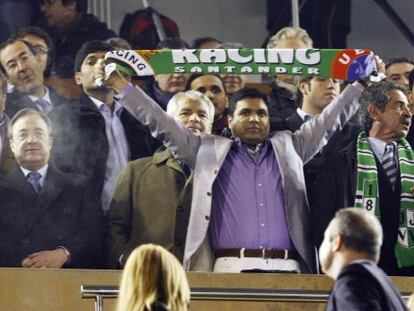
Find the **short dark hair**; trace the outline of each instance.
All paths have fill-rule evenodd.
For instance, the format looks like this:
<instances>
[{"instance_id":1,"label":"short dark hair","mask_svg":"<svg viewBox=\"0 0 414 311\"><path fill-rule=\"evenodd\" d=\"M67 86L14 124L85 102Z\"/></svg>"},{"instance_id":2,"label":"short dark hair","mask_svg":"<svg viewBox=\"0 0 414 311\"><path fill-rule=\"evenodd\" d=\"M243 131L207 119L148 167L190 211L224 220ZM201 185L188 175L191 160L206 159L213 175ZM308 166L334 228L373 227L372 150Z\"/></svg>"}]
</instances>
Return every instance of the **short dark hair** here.
<instances>
[{"instance_id":1,"label":"short dark hair","mask_svg":"<svg viewBox=\"0 0 414 311\"><path fill-rule=\"evenodd\" d=\"M111 45L108 44L100 40L93 40L87 42L83 44L79 50L78 50L75 58L74 69L75 72L80 72L81 67L83 62L88 55L92 53L101 52L108 52L114 50Z\"/></svg>"},{"instance_id":2,"label":"short dark hair","mask_svg":"<svg viewBox=\"0 0 414 311\"><path fill-rule=\"evenodd\" d=\"M409 77L409 90L412 90L414 83L414 69L410 72Z\"/></svg>"},{"instance_id":3,"label":"short dark hair","mask_svg":"<svg viewBox=\"0 0 414 311\"><path fill-rule=\"evenodd\" d=\"M397 56L399 57L394 57L387 60L385 67L386 69L392 65L399 63L408 63L414 65L414 61L411 59L407 57L403 56Z\"/></svg>"},{"instance_id":4,"label":"short dark hair","mask_svg":"<svg viewBox=\"0 0 414 311\"><path fill-rule=\"evenodd\" d=\"M232 95L230 98L228 113L231 116L233 116L235 111L237 107L237 103L242 100L246 98L257 99L255 98L260 99L268 106L268 102L266 94L254 88L247 88L247 87L241 89Z\"/></svg>"},{"instance_id":5,"label":"short dark hair","mask_svg":"<svg viewBox=\"0 0 414 311\"><path fill-rule=\"evenodd\" d=\"M10 119L10 120L8 124L8 135L9 139L13 138L12 132L14 124L20 119L28 115L34 115L38 116L42 119L43 119L47 126L48 132L51 137L52 133L52 124L48 116L42 112L29 108L25 108L20 110Z\"/></svg>"},{"instance_id":6,"label":"short dark hair","mask_svg":"<svg viewBox=\"0 0 414 311\"><path fill-rule=\"evenodd\" d=\"M329 237L332 238L337 234L341 237L346 248L366 254L373 260L377 262L379 257L383 238L382 228L378 220L375 216L364 210L352 207L350 208L345 208L338 211L335 216L330 225Z\"/></svg>"},{"instance_id":7,"label":"short dark hair","mask_svg":"<svg viewBox=\"0 0 414 311\"><path fill-rule=\"evenodd\" d=\"M187 49L190 47L188 43L180 38L176 37L170 37L160 41L157 45L157 49Z\"/></svg>"},{"instance_id":8,"label":"short dark hair","mask_svg":"<svg viewBox=\"0 0 414 311\"><path fill-rule=\"evenodd\" d=\"M364 90L359 100L360 106L358 115L360 123L364 127L365 131L369 131L371 129L373 121L369 114L368 109L369 105L372 104L379 108L382 111L384 111L386 106L389 101L389 96L388 92L391 90L399 90L407 95L407 90L406 86L400 84L395 82L387 81L381 81L373 84Z\"/></svg>"},{"instance_id":9,"label":"short dark hair","mask_svg":"<svg viewBox=\"0 0 414 311\"><path fill-rule=\"evenodd\" d=\"M27 41L19 39L14 37L10 37L9 39L0 44L0 53L8 46L17 42L21 42L28 47L29 51L34 55L37 55L37 52L32 45L27 42ZM0 70L7 78L7 74L6 70L0 60Z\"/></svg>"},{"instance_id":10,"label":"short dark hair","mask_svg":"<svg viewBox=\"0 0 414 311\"><path fill-rule=\"evenodd\" d=\"M199 37L201 38L197 38L193 41L192 48L197 49L198 49L204 44L208 42L210 42L214 41L218 43L222 43L223 42L213 37Z\"/></svg>"},{"instance_id":11,"label":"short dark hair","mask_svg":"<svg viewBox=\"0 0 414 311\"><path fill-rule=\"evenodd\" d=\"M31 35L39 38L43 40L48 48L47 55L48 53L47 62L47 67L49 67L52 62L54 55L54 45L52 40L50 36L47 32L40 28L35 26L27 25L29 26L23 26L17 29L17 31L11 36L22 40L23 40L25 36Z\"/></svg>"},{"instance_id":12,"label":"short dark hair","mask_svg":"<svg viewBox=\"0 0 414 311\"><path fill-rule=\"evenodd\" d=\"M187 90L191 90L191 83L198 78L204 76L214 76L218 78L221 82L223 87L224 92L226 92L224 82L220 75L219 74L211 73L192 73L187 80L185 89Z\"/></svg>"}]
</instances>

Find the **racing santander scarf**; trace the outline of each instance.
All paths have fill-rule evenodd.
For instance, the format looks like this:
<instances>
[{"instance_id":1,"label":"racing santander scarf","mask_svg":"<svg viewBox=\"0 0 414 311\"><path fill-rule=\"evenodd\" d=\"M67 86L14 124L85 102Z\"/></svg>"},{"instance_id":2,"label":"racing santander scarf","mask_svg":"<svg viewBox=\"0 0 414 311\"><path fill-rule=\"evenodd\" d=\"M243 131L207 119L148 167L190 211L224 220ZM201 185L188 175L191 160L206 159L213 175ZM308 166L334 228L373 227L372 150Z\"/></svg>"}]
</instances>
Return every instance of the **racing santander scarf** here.
<instances>
[{"instance_id":1,"label":"racing santander scarf","mask_svg":"<svg viewBox=\"0 0 414 311\"><path fill-rule=\"evenodd\" d=\"M197 49L171 50L122 50L108 52L105 56L107 67L107 74L115 70L135 76L145 76L157 74L171 74L175 73L188 74L194 73L211 74L278 74L301 75L319 76L351 81L365 79L377 70L372 51L359 49Z\"/></svg>"},{"instance_id":2,"label":"racing santander scarf","mask_svg":"<svg viewBox=\"0 0 414 311\"><path fill-rule=\"evenodd\" d=\"M397 150L399 164L401 188L400 213L400 222L398 232L398 237L395 249L395 255L397 260L398 268L414 266L414 197L410 190L414 185L414 153L409 144L405 139L401 139L398 143ZM365 132L361 132L358 137L357 142L357 167L355 207L364 209L378 217L380 219L378 179L377 165L373 153L370 148L367 136Z\"/></svg>"}]
</instances>

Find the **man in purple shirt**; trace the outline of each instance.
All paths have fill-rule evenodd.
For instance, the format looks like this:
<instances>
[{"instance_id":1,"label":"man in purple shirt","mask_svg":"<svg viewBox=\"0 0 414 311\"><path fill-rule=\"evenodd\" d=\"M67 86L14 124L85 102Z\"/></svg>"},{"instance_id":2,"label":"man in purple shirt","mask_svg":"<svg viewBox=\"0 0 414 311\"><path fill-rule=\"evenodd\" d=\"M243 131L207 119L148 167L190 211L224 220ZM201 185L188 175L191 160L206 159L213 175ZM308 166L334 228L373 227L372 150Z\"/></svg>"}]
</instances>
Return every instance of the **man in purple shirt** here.
<instances>
[{"instance_id":1,"label":"man in purple shirt","mask_svg":"<svg viewBox=\"0 0 414 311\"><path fill-rule=\"evenodd\" d=\"M316 252L310 238L309 215L303 171L303 164L310 160L326 143L335 130L344 126L358 108L358 99L364 87L361 83L356 82L346 88L321 114L305 124L295 133L284 131L269 135L269 120L266 97L256 89L244 89L235 94L230 104L229 126L235 139L206 134L194 135L162 111L159 106L139 89L133 86L115 72L105 81L105 85L112 88L120 94L120 103L139 120L150 128L153 135L162 140L176 158L181 160L194 170L193 199L184 255L184 265L187 270L212 270L215 261L215 271L269 270L276 271L316 272ZM97 66L95 78L104 77L104 68Z\"/></svg>"}]
</instances>

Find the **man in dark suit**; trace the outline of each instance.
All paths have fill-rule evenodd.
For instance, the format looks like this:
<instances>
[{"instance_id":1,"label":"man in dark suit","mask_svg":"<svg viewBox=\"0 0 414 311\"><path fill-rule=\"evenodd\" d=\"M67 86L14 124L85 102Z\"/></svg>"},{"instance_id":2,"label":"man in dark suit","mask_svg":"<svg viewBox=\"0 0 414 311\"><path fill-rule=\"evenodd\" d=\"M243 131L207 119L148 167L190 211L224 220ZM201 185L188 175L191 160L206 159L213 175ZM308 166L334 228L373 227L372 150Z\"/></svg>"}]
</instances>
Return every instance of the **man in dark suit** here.
<instances>
[{"instance_id":1,"label":"man in dark suit","mask_svg":"<svg viewBox=\"0 0 414 311\"><path fill-rule=\"evenodd\" d=\"M339 81L331 78L304 76L298 77L296 100L299 106L291 116L281 122L273 122L272 126L272 130L288 130L294 132L299 129L302 124L318 116L330 103L334 99L340 94L340 85ZM351 120L342 128L337 130L324 148L310 161L304 167L304 171L308 197L312 207L313 203L313 198L314 188L319 186L315 184L316 176L319 170L319 168L327 157L334 152L343 148L356 139L357 134L360 130L360 126Z\"/></svg>"},{"instance_id":2,"label":"man in dark suit","mask_svg":"<svg viewBox=\"0 0 414 311\"><path fill-rule=\"evenodd\" d=\"M379 266L389 275L414 275L414 255L411 237L414 233L411 224L413 220L412 206L413 194L411 189L414 185L411 175L414 153L405 139L410 127L412 115L405 87L397 83L384 81L373 85L366 89L360 100L361 106L359 112L359 116L365 130L359 134L358 138L342 150L326 160L320 168L316 182L318 186L314 188L313 205L311 212L311 221L316 244L319 246L325 229L337 210L349 206L354 206L372 211L378 216L383 227L384 239L379 262Z\"/></svg>"},{"instance_id":3,"label":"man in dark suit","mask_svg":"<svg viewBox=\"0 0 414 311\"><path fill-rule=\"evenodd\" d=\"M161 144L152 138L148 130L114 99L114 94L113 90L103 86L98 86L93 75L93 69L98 63L103 61L106 52L113 50L111 46L99 40L94 40L84 44L78 52L75 61L75 79L77 84L82 87L82 93L77 103L70 105L63 105L51 112L50 116L52 123L56 125L54 129L55 145L52 151L52 159L59 169L65 172L71 172L85 175L93 179L96 193L102 194L102 208L106 212L109 208L118 175L128 161L151 155Z\"/></svg>"},{"instance_id":4,"label":"man in dark suit","mask_svg":"<svg viewBox=\"0 0 414 311\"><path fill-rule=\"evenodd\" d=\"M383 311L392 310L407 310L405 305L398 291L387 275L377 266L382 240L382 231L381 226L377 218L369 212L353 208L346 208L338 212L326 230L324 240L321 246L319 255L322 269L328 276L334 279L335 283L328 301L327 311L354 310L368 310L372 311L379 310Z\"/></svg>"},{"instance_id":5,"label":"man in dark suit","mask_svg":"<svg viewBox=\"0 0 414 311\"><path fill-rule=\"evenodd\" d=\"M51 128L49 119L43 114L31 109L24 109L19 112L10 120L9 131L10 146L19 165L0 183L0 266L12 267L53 268L69 267L80 268L88 268L97 267L100 260L103 236L103 218L98 199L92 188L89 180L83 176L62 173L52 165L48 163L50 150L52 146Z\"/></svg>"},{"instance_id":6,"label":"man in dark suit","mask_svg":"<svg viewBox=\"0 0 414 311\"><path fill-rule=\"evenodd\" d=\"M37 49L29 43L19 38L18 33L0 45L0 70L4 73L8 80L14 87L13 92L8 95L6 106L6 113L10 118L18 111L25 108L30 108L47 114L54 108L60 105L69 104L69 100L59 95L50 87L44 86L44 73L46 69L45 64L44 55Z\"/></svg>"}]
</instances>

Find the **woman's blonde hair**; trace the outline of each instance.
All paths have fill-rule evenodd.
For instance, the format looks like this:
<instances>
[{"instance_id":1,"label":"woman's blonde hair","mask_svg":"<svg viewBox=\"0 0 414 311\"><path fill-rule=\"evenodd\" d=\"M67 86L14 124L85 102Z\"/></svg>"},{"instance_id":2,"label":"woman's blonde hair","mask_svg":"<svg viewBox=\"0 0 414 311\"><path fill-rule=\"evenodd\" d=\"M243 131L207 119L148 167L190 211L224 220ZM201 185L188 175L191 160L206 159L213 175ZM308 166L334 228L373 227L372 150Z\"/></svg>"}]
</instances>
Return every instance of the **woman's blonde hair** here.
<instances>
[{"instance_id":1,"label":"woman's blonde hair","mask_svg":"<svg viewBox=\"0 0 414 311\"><path fill-rule=\"evenodd\" d=\"M172 254L162 247L154 244L146 244L138 247L132 252L127 261L122 276L118 300L117 311L149 311L154 302L158 302L163 304L167 310L176 311L187 310L190 299L190 291L186 275L180 263Z\"/></svg>"}]
</instances>

